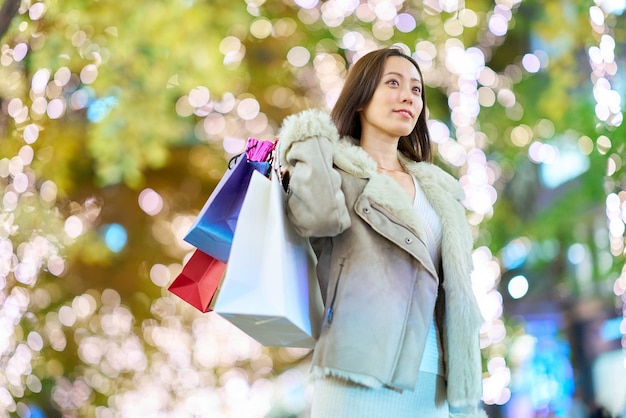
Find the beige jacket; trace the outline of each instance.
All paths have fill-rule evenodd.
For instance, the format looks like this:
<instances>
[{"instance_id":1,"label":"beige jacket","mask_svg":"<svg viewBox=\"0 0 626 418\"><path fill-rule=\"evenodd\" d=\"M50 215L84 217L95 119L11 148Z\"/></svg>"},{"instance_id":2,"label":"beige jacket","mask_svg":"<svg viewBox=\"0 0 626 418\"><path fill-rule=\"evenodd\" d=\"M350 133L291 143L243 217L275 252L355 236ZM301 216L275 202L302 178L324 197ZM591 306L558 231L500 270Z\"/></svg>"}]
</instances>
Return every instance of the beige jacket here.
<instances>
[{"instance_id":1,"label":"beige jacket","mask_svg":"<svg viewBox=\"0 0 626 418\"><path fill-rule=\"evenodd\" d=\"M318 257L317 273L324 298L325 312L321 333L313 354L313 374L339 376L370 387L387 387L409 391L415 387L429 327L434 315L442 337L447 383L447 399L451 407L466 411L454 417L485 417L484 412L476 410L481 394L481 359L479 345L479 330L482 320L470 283L472 238L461 203L462 189L454 178L430 163L416 163L400 156L404 168L416 178L442 223L442 266L434 266L424 244L422 220L418 217L408 196L392 178L378 173L375 161L350 138L341 138L328 115L318 110L308 110L286 119L279 135L279 156L281 164L290 171L287 207L289 217L300 234L309 237Z\"/></svg>"}]
</instances>

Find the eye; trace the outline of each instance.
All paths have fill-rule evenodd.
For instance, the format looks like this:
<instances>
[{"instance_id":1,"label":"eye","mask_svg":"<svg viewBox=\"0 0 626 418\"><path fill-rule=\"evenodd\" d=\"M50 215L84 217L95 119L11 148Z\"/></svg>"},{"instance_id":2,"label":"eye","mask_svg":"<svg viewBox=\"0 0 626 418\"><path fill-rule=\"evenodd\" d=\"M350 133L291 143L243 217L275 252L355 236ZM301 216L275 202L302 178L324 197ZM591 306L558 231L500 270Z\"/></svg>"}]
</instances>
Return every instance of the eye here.
<instances>
[{"instance_id":1,"label":"eye","mask_svg":"<svg viewBox=\"0 0 626 418\"><path fill-rule=\"evenodd\" d=\"M393 79L389 79L387 82L387 84L394 86L398 86L399 84L399 82L397 80Z\"/></svg>"},{"instance_id":2,"label":"eye","mask_svg":"<svg viewBox=\"0 0 626 418\"><path fill-rule=\"evenodd\" d=\"M421 87L417 86L413 87L413 92L418 93L416 94L421 94Z\"/></svg>"}]
</instances>

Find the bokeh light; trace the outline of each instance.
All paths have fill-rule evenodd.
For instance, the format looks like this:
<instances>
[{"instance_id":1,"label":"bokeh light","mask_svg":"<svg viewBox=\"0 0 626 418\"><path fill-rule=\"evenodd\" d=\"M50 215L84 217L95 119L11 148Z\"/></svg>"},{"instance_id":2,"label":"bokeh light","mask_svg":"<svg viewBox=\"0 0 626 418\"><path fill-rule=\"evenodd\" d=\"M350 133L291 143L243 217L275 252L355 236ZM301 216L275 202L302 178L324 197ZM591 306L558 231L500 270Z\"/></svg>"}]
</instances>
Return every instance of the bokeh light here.
<instances>
[{"instance_id":1,"label":"bokeh light","mask_svg":"<svg viewBox=\"0 0 626 418\"><path fill-rule=\"evenodd\" d=\"M507 288L510 294L513 299L519 299L526 295L527 291L528 293L529 285L528 281L523 275L519 275L512 278L509 282Z\"/></svg>"}]
</instances>

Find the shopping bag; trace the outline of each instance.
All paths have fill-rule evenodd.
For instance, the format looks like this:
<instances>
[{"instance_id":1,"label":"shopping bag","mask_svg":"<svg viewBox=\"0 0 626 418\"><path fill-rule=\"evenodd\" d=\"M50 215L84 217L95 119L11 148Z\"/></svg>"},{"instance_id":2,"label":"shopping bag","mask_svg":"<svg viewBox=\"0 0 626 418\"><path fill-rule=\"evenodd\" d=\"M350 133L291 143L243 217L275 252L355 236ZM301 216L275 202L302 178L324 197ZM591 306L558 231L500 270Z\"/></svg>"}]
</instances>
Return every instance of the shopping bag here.
<instances>
[{"instance_id":1,"label":"shopping bag","mask_svg":"<svg viewBox=\"0 0 626 418\"><path fill-rule=\"evenodd\" d=\"M182 299L202 312L206 312L211 311L209 307L223 277L226 268L226 264L217 259L206 254L199 250L196 250L184 266L182 271L167 289Z\"/></svg>"},{"instance_id":2,"label":"shopping bag","mask_svg":"<svg viewBox=\"0 0 626 418\"><path fill-rule=\"evenodd\" d=\"M265 346L282 346L312 348L318 336L322 313L322 301L315 270L315 256L308 240L298 235L287 218L285 210L285 194L275 172L270 180L255 171L252 175L248 190L240 212L238 225L234 236L231 254L222 284L213 306L213 310Z\"/></svg>"},{"instance_id":3,"label":"shopping bag","mask_svg":"<svg viewBox=\"0 0 626 418\"><path fill-rule=\"evenodd\" d=\"M264 162L269 160L272 152L274 149L277 141L260 141L255 138L249 137L246 146L246 155L249 161L256 162Z\"/></svg>"},{"instance_id":4,"label":"shopping bag","mask_svg":"<svg viewBox=\"0 0 626 418\"><path fill-rule=\"evenodd\" d=\"M233 166L228 169L206 202L184 239L186 241L198 249L224 262L228 261L231 246L239 212L252 174L255 170L267 175L270 169L270 162L249 161L246 155L240 155Z\"/></svg>"}]
</instances>

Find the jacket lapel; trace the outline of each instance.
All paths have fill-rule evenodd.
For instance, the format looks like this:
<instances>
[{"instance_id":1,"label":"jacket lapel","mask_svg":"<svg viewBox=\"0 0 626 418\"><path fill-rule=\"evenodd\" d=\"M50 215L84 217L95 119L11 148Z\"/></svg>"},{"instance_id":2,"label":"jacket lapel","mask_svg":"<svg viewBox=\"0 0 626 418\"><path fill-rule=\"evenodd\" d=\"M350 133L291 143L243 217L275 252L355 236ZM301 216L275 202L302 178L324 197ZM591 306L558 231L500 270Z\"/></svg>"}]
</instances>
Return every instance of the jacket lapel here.
<instances>
[{"instance_id":1,"label":"jacket lapel","mask_svg":"<svg viewBox=\"0 0 626 418\"><path fill-rule=\"evenodd\" d=\"M347 137L334 141L333 163L341 169L357 177L369 180L363 192L364 196L383 208L415 233L418 237L423 238L424 225L416 213L412 202L398 183L390 177L377 172L377 166L374 160L360 147L356 145L352 139ZM400 155L400 160L407 172L414 176L435 211L442 220L443 236L448 236L447 240L458 240L458 231L466 229L465 215L462 207L458 201L463 197L462 189L454 178L438 167L426 162L415 163ZM471 237L470 241L463 243L463 249L471 248L472 244Z\"/></svg>"},{"instance_id":2,"label":"jacket lapel","mask_svg":"<svg viewBox=\"0 0 626 418\"><path fill-rule=\"evenodd\" d=\"M473 239L465 215L465 210L460 201L463 197L463 190L456 179L437 166L426 162L414 162L400 155L400 160L405 169L416 178L425 195L442 222L442 265L444 273L444 287L446 291L461 294L472 294L470 276L472 268L472 255ZM399 184L389 176L378 173L375 161L349 137L333 139L333 162L339 168L359 178L369 179L362 195L370 200L374 205L378 205L415 234L422 241L424 228L422 221L417 215L411 201ZM480 318L480 313L477 309L469 313L468 318Z\"/></svg>"}]
</instances>

